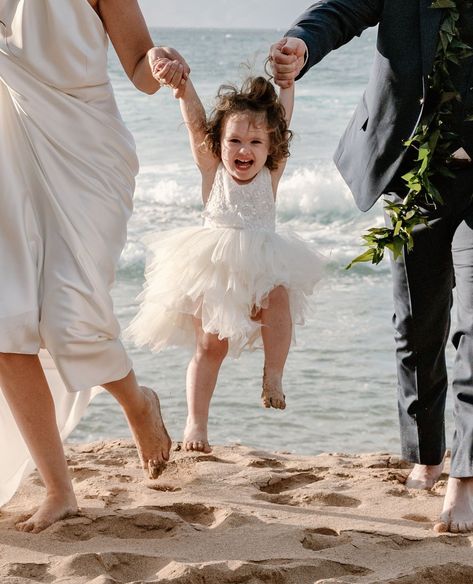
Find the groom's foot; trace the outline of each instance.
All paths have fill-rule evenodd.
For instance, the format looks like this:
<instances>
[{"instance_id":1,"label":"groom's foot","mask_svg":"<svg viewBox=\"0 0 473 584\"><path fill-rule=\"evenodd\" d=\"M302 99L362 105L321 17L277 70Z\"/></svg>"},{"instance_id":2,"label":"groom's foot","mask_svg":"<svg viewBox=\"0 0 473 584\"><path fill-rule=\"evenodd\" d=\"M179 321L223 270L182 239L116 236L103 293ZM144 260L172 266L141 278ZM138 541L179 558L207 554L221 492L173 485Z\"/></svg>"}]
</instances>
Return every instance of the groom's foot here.
<instances>
[{"instance_id":1,"label":"groom's foot","mask_svg":"<svg viewBox=\"0 0 473 584\"><path fill-rule=\"evenodd\" d=\"M439 533L445 532L458 533L465 533L473 531L473 477L463 478L457 478L449 477L447 490L444 502L443 510L440 516L440 521L434 526L434 530Z\"/></svg>"},{"instance_id":2,"label":"groom's foot","mask_svg":"<svg viewBox=\"0 0 473 584\"><path fill-rule=\"evenodd\" d=\"M429 465L415 464L405 483L406 488L421 489L428 490L432 488L442 474L444 464L443 462L438 465Z\"/></svg>"},{"instance_id":3,"label":"groom's foot","mask_svg":"<svg viewBox=\"0 0 473 584\"><path fill-rule=\"evenodd\" d=\"M151 479L157 479L163 471L168 460L172 443L163 421L160 408L160 404L158 396L152 389L142 386L141 388L144 399L142 409L138 412L134 412L132 417L128 412L127 416L143 468L147 477Z\"/></svg>"},{"instance_id":4,"label":"groom's foot","mask_svg":"<svg viewBox=\"0 0 473 584\"><path fill-rule=\"evenodd\" d=\"M286 408L285 396L282 387L282 379L280 374L273 374L269 373L265 370L263 374L263 385L261 397L263 407L268 408L273 408L282 410Z\"/></svg>"},{"instance_id":5,"label":"groom's foot","mask_svg":"<svg viewBox=\"0 0 473 584\"><path fill-rule=\"evenodd\" d=\"M194 451L208 454L212 452L212 448L209 444L207 436L207 423L198 423L188 419L185 428L183 438L183 449L187 451Z\"/></svg>"}]
</instances>

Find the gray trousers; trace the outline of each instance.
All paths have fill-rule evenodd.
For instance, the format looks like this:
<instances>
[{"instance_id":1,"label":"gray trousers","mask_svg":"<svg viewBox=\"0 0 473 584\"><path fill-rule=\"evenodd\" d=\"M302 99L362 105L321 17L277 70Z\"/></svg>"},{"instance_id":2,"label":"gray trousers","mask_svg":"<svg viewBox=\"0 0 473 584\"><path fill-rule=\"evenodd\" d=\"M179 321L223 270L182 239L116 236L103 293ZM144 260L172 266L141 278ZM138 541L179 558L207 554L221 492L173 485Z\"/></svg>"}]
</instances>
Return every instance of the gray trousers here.
<instances>
[{"instance_id":1,"label":"gray trousers","mask_svg":"<svg viewBox=\"0 0 473 584\"><path fill-rule=\"evenodd\" d=\"M450 329L450 315L452 304L452 290L456 286L457 306L457 323L452 340L456 350L453 378L453 390L455 429L452 448L451 477L473 477L473 168L457 170L454 179L444 179L437 185L446 204L436 209L426 209L429 225L416 227L414 248L392 263L396 352L398 376L398 400L403 458L409 461L429 465L440 464L445 452L444 410L448 383L445 359L445 349ZM387 198L399 199L403 192L395 187Z\"/></svg>"}]
</instances>

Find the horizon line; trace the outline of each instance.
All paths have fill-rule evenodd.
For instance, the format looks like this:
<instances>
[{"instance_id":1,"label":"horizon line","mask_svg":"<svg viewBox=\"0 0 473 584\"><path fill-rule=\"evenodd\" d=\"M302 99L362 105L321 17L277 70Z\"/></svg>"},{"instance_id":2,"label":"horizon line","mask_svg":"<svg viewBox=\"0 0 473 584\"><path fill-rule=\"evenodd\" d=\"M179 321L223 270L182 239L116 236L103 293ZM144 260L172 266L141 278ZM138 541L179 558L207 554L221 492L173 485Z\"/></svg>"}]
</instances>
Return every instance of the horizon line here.
<instances>
[{"instance_id":1,"label":"horizon line","mask_svg":"<svg viewBox=\"0 0 473 584\"><path fill-rule=\"evenodd\" d=\"M186 25L181 25L177 26L173 25L168 25L148 24L148 26L153 28L172 29L181 29L185 30L192 29L217 30L251 30L274 31L281 31L286 29L280 27L255 27L251 26L245 27L218 26Z\"/></svg>"}]
</instances>

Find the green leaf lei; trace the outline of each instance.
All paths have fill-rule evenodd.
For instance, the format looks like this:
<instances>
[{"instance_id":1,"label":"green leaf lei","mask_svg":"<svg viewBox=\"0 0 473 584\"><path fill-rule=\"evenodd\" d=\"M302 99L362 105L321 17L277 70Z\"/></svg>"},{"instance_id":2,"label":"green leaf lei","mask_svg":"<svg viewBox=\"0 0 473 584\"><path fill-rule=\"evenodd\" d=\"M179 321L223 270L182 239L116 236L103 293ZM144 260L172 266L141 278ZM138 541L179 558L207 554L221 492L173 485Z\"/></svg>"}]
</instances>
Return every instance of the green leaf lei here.
<instances>
[{"instance_id":1,"label":"green leaf lei","mask_svg":"<svg viewBox=\"0 0 473 584\"><path fill-rule=\"evenodd\" d=\"M459 65L461 60L473 55L472 47L462 42L458 26L459 14L458 0L434 0L431 9L443 9L447 11L440 28L440 35L432 72L429 77L429 98L433 103L423 115L411 138L405 142L405 146L416 149L418 154L413 168L402 177L409 191L401 203L392 203L385 200L385 210L391 221L393 227L371 228L362 236L368 249L349 263L347 270L355 263L366 262L377 264L383 259L386 248L391 250L395 259L401 255L404 247L409 251L414 247L412 232L415 226L421 224L427 225L427 221L422 211L423 206L442 205L442 198L434 183L437 176L454 176L448 167L448 160L457 137L452 131L450 122L452 117L454 102L461 99L451 80L450 67ZM473 121L473 117L468 117L465 121Z\"/></svg>"}]
</instances>

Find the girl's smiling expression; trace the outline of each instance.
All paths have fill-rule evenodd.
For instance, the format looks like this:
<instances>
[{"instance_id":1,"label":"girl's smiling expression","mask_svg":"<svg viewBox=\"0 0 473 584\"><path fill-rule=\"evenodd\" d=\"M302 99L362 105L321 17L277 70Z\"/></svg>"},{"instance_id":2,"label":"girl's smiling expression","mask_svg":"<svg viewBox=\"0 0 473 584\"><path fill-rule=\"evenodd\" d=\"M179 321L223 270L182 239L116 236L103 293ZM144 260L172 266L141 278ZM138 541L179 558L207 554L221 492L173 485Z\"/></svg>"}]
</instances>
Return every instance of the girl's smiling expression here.
<instances>
[{"instance_id":1,"label":"girl's smiling expression","mask_svg":"<svg viewBox=\"0 0 473 584\"><path fill-rule=\"evenodd\" d=\"M252 114L242 113L232 114L224 121L221 137L221 157L224 167L238 184L245 184L251 181L265 165L269 154L270 140L265 122L261 115L261 123L256 122Z\"/></svg>"}]
</instances>

